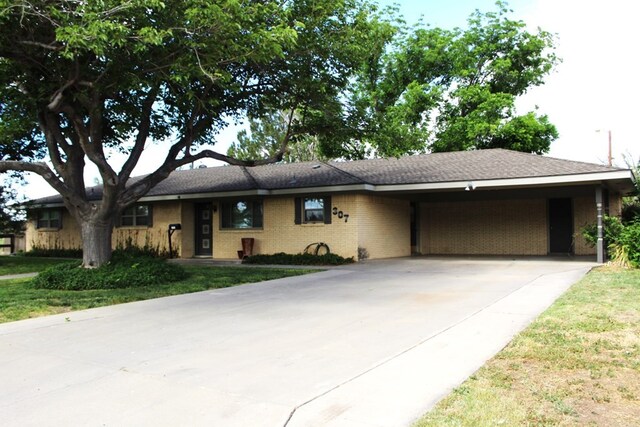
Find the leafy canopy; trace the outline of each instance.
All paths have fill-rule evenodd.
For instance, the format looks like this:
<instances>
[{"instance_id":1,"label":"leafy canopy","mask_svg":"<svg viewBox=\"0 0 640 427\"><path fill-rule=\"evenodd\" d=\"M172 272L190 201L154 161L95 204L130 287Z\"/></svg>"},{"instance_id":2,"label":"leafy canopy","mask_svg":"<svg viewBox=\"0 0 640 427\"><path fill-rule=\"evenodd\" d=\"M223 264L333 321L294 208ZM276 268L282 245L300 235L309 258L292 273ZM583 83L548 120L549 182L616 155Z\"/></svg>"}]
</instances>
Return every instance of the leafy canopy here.
<instances>
[{"instance_id":1,"label":"leafy canopy","mask_svg":"<svg viewBox=\"0 0 640 427\"><path fill-rule=\"evenodd\" d=\"M82 226L85 265L99 266L108 260L111 252L110 239L114 218L179 167L202 158L214 158L234 164L252 165L280 159L287 146L286 139L272 158L256 162L239 160L211 150L219 131L231 121L273 110L299 111L306 130L313 131L313 124L304 118L327 104L337 108L339 96L369 52L377 24L373 7L361 0L58 0L0 0L0 173L14 170L38 173L62 196L66 207ZM157 170L136 181L129 179L147 144L164 138L172 143L164 158L157 160ZM83 172L87 161L96 165L103 185L102 200L99 204L87 199ZM123 166L110 164L108 154L113 147L127 155Z\"/></svg>"},{"instance_id":2,"label":"leafy canopy","mask_svg":"<svg viewBox=\"0 0 640 427\"><path fill-rule=\"evenodd\" d=\"M347 101L341 110L327 111L323 118L327 126L333 125L337 130L323 139L323 151L331 157L362 158L369 155L394 156L427 150L436 151L452 151L498 147L541 154L548 151L551 143L559 135L546 116L532 112L516 115L515 100L530 88L541 84L558 61L553 51L553 36L546 31L529 32L524 22L511 20L506 5L498 2L498 11L486 13L476 12L468 19L468 28L449 30L419 26L411 30L390 31L380 34L377 49L362 69L346 97Z\"/></svg>"}]
</instances>

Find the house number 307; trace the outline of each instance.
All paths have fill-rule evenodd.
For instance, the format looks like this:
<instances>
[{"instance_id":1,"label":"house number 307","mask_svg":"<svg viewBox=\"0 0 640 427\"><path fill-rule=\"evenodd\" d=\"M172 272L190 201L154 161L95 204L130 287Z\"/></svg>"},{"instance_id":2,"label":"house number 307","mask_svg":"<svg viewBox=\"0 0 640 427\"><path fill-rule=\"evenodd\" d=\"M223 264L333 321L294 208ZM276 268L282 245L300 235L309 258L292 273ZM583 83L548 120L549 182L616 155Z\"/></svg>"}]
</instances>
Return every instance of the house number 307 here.
<instances>
[{"instance_id":1,"label":"house number 307","mask_svg":"<svg viewBox=\"0 0 640 427\"><path fill-rule=\"evenodd\" d=\"M335 215L340 219L344 218L346 224L347 221L348 223L349 214L347 214L340 210L339 211L337 207L334 207L332 211L333 215Z\"/></svg>"}]
</instances>

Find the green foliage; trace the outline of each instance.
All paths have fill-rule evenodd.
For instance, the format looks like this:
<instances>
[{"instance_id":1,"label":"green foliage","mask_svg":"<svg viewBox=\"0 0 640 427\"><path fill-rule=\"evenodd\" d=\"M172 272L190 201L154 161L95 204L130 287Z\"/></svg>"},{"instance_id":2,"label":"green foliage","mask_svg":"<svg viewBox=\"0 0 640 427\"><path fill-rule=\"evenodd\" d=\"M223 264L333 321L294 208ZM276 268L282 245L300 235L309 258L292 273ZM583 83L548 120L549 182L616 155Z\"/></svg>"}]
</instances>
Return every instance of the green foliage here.
<instances>
[{"instance_id":1,"label":"green foliage","mask_svg":"<svg viewBox=\"0 0 640 427\"><path fill-rule=\"evenodd\" d=\"M235 286L245 283L254 283L262 281L307 274L316 270L274 268L222 267L195 265L183 266L189 276L185 280L163 283L155 283L149 286L112 289L68 290L52 290L35 288L30 279L3 280L0 289L0 323L57 313L143 300L187 293ZM48 259L39 261L56 261ZM0 257L0 264L4 259Z\"/></svg>"},{"instance_id":2,"label":"green foliage","mask_svg":"<svg viewBox=\"0 0 640 427\"><path fill-rule=\"evenodd\" d=\"M162 248L158 245L153 246L149 240L147 235L143 246L138 246L133 240L133 238L129 237L123 241L118 242L117 246L113 253L113 257L117 259L134 259L138 257L159 258L169 258L168 251Z\"/></svg>"},{"instance_id":3,"label":"green foliage","mask_svg":"<svg viewBox=\"0 0 640 427\"><path fill-rule=\"evenodd\" d=\"M549 150L551 142L559 135L546 116L531 112L521 115L516 113L515 100L530 88L541 84L558 60L553 52L554 37L546 31L529 32L524 22L510 19L506 4L499 2L497 12L482 13L477 11L468 19L468 28L451 30L423 27L398 32L392 24L380 37L380 43L351 89L346 108L329 116L326 120L337 129L335 133L323 139L323 152L332 157L361 158L373 153L383 157L422 151L451 151L492 148L504 148L541 154Z\"/></svg>"},{"instance_id":4,"label":"green foliage","mask_svg":"<svg viewBox=\"0 0 640 427\"><path fill-rule=\"evenodd\" d=\"M297 254L275 253L277 254L263 255L264 254L250 256L244 259L243 263L249 264L278 265L341 265L355 262L354 261L353 257L345 258L333 253L329 253L321 255L314 255L306 253L302 254Z\"/></svg>"},{"instance_id":5,"label":"green foliage","mask_svg":"<svg viewBox=\"0 0 640 427\"><path fill-rule=\"evenodd\" d=\"M123 252L114 252L112 260L108 263L96 269L89 269L81 268L80 263L62 264L48 268L39 274L33 281L35 287L42 289L75 290L102 289L112 289L136 287L153 286L180 280L186 278L186 272L181 266L169 263L163 259Z\"/></svg>"},{"instance_id":6,"label":"green foliage","mask_svg":"<svg viewBox=\"0 0 640 427\"><path fill-rule=\"evenodd\" d=\"M299 161L327 160L319 151L318 137L309 135L304 128L303 117L295 112L287 114L285 111L267 112L260 117L249 117L249 131L241 130L237 135L237 141L232 143L226 154L242 160L253 160L272 157L283 147L287 147L282 160L287 163Z\"/></svg>"},{"instance_id":7,"label":"green foliage","mask_svg":"<svg viewBox=\"0 0 640 427\"><path fill-rule=\"evenodd\" d=\"M627 266L640 267L640 218L636 218L627 223L623 223L620 218L614 217L606 216L603 218L604 228L604 238L613 261L621 265ZM594 245L597 243L597 226L593 224L583 228L582 233L589 244Z\"/></svg>"},{"instance_id":8,"label":"green foliage","mask_svg":"<svg viewBox=\"0 0 640 427\"><path fill-rule=\"evenodd\" d=\"M55 258L82 258L82 248L46 248L35 245L29 251L24 253L24 257L32 257Z\"/></svg>"},{"instance_id":9,"label":"green foliage","mask_svg":"<svg viewBox=\"0 0 640 427\"><path fill-rule=\"evenodd\" d=\"M603 235L604 239L607 244L616 243L624 227L620 219L606 215L603 218ZM588 244L595 248L597 241L597 224L593 223L582 228L582 234Z\"/></svg>"},{"instance_id":10,"label":"green foliage","mask_svg":"<svg viewBox=\"0 0 640 427\"><path fill-rule=\"evenodd\" d=\"M275 0L253 1L225 0L133 0L129 1L99 0L68 2L0 0L0 173L13 170L36 172L63 196L69 210L87 234L110 225L117 214L140 198L177 168L206 157L240 163L210 149L223 128L233 121L260 116L266 111L286 111L317 112L340 103L340 95L369 51L376 22L371 18L375 8L364 0ZM157 160L157 169L138 181L129 179L147 144L165 139L172 144L165 157ZM86 200L84 168L90 162L99 170L103 196L100 205ZM84 260L89 265L100 265L108 260L109 251L84 250L85 255L94 254L101 259ZM127 162L121 167L109 164L109 149L120 150ZM96 233L102 240L87 238L83 242L108 248L109 233ZM30 162L43 157L47 152L49 162ZM314 122L305 121L305 129L312 130Z\"/></svg>"},{"instance_id":11,"label":"green foliage","mask_svg":"<svg viewBox=\"0 0 640 427\"><path fill-rule=\"evenodd\" d=\"M23 232L25 221L11 205L12 203L16 202L17 196L15 190L0 185L0 234L7 233L19 233Z\"/></svg>"},{"instance_id":12,"label":"green foliage","mask_svg":"<svg viewBox=\"0 0 640 427\"><path fill-rule=\"evenodd\" d=\"M71 262L68 260L62 259L40 258L17 256L0 256L0 276L5 275L32 273L41 271L53 265Z\"/></svg>"}]
</instances>

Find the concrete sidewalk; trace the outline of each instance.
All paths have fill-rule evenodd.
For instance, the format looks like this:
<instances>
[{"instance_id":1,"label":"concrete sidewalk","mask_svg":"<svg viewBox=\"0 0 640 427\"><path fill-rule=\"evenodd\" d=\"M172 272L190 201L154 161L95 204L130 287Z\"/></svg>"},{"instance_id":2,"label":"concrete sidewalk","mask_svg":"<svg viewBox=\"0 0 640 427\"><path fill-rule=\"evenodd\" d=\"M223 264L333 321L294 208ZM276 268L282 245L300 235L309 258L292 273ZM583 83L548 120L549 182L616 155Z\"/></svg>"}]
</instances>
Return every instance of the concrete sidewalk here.
<instances>
[{"instance_id":1,"label":"concrete sidewalk","mask_svg":"<svg viewBox=\"0 0 640 427\"><path fill-rule=\"evenodd\" d=\"M9 280L16 279L33 277L37 276L38 273L21 273L21 274L1 275L0 276L0 280Z\"/></svg>"},{"instance_id":2,"label":"concrete sidewalk","mask_svg":"<svg viewBox=\"0 0 640 427\"><path fill-rule=\"evenodd\" d=\"M594 265L590 263L541 260L517 260L414 258L363 263L300 277L83 311L0 325L0 412L5 426L46 425L116 425L407 426L472 373Z\"/></svg>"}]
</instances>

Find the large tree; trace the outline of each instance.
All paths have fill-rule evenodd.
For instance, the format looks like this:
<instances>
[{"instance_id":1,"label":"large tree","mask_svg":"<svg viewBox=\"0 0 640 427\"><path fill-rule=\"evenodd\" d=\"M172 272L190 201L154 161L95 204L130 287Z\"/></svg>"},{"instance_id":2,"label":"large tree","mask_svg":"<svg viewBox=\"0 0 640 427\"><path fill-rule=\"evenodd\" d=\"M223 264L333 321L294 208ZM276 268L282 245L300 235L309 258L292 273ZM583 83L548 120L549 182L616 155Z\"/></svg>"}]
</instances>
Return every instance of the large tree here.
<instances>
[{"instance_id":1,"label":"large tree","mask_svg":"<svg viewBox=\"0 0 640 427\"><path fill-rule=\"evenodd\" d=\"M325 105L335 104L352 73L369 53L375 23L371 18L371 8L359 0L88 0L82 1L0 0L0 140L3 152L18 154L0 157L0 171L29 171L40 175L62 196L65 206L81 226L85 266L99 266L110 259L114 218L177 168L202 158L214 158L234 164L250 165L280 159L289 142L285 137L272 158L256 162L238 160L199 145L214 143L218 131L235 118L258 114L265 109L312 112ZM172 145L155 171L134 183L129 178L149 141L171 139ZM83 171L87 161L97 165L103 187L101 203L87 201ZM113 147L129 155L119 171L108 160L108 153ZM21 152L45 151L47 162L18 158Z\"/></svg>"},{"instance_id":2,"label":"large tree","mask_svg":"<svg viewBox=\"0 0 640 427\"><path fill-rule=\"evenodd\" d=\"M546 116L533 111L518 116L515 105L516 99L532 87L542 84L558 60L555 55L553 34L540 30L531 33L524 22L509 18L510 12L504 3L498 3L498 11L485 13L477 11L469 18L467 28L448 30L420 25L400 32L388 31L380 34L376 48L352 85L341 110L328 110L319 120L336 129L323 142L322 146L326 154L333 157L360 158L370 155L393 156L422 151L452 151L489 148L504 148L541 154L548 151L551 143L559 135Z\"/></svg>"}]
</instances>

